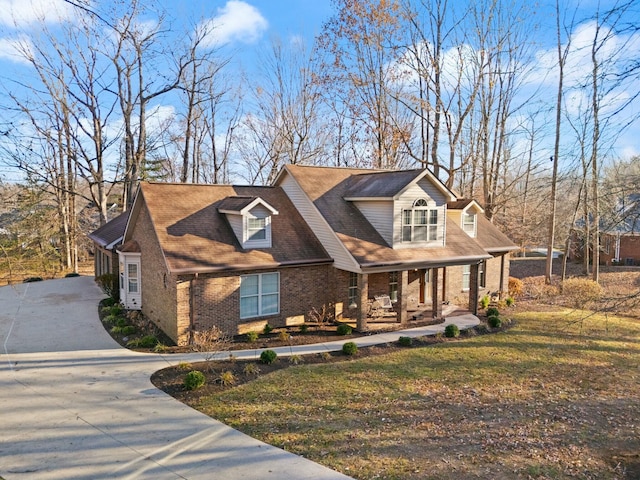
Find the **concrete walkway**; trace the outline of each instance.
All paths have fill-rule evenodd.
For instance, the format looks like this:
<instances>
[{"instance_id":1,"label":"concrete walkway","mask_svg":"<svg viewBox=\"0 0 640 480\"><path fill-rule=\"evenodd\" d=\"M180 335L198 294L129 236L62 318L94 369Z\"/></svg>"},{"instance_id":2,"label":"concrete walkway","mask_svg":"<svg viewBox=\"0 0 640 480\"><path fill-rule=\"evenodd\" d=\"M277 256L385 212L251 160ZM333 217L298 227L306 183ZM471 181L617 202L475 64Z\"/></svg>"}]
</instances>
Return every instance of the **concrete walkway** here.
<instances>
[{"instance_id":1,"label":"concrete walkway","mask_svg":"<svg viewBox=\"0 0 640 480\"><path fill-rule=\"evenodd\" d=\"M3 427L0 439L0 477L7 479L112 479L116 478L183 479L345 479L350 478L320 465L249 437L180 403L154 387L149 380L153 372L181 361L202 361L203 354L167 355L141 354L121 348L102 327L97 315L97 302L104 296L90 277L76 277L0 288L0 423ZM409 336L432 335L444 329L444 324L353 339L360 347L394 341L401 335ZM339 350L345 340L334 342L276 349L281 356ZM467 315L449 319L463 329L478 324L476 317ZM239 358L256 358L262 350L233 352Z\"/></svg>"}]
</instances>

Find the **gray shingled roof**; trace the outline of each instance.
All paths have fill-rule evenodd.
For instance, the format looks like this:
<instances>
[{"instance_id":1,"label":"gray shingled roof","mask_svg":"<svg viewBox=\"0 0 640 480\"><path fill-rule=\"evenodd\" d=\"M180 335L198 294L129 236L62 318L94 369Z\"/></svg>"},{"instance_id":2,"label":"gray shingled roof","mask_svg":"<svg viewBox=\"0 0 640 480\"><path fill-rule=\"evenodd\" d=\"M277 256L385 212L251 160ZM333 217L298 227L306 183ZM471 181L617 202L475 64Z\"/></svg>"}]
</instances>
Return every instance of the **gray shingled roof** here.
<instances>
[{"instance_id":1,"label":"gray shingled roof","mask_svg":"<svg viewBox=\"0 0 640 480\"><path fill-rule=\"evenodd\" d=\"M104 248L110 246L114 246L122 240L129 216L129 212L124 212L87 235L88 237L98 245Z\"/></svg>"}]
</instances>

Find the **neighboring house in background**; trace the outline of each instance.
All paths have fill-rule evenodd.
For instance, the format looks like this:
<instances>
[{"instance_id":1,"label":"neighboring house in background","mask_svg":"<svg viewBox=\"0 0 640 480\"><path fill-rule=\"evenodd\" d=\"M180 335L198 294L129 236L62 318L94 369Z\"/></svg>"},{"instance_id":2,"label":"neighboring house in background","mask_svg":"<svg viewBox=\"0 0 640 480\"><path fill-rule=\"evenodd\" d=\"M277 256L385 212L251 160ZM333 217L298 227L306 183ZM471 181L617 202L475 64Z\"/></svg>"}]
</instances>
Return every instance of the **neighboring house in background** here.
<instances>
[{"instance_id":1,"label":"neighboring house in background","mask_svg":"<svg viewBox=\"0 0 640 480\"><path fill-rule=\"evenodd\" d=\"M94 242L94 268L95 276L98 277L104 274L118 274L118 256L117 249L121 244L123 239L128 217L128 212L124 212L103 225L87 236Z\"/></svg>"},{"instance_id":2,"label":"neighboring house in background","mask_svg":"<svg viewBox=\"0 0 640 480\"><path fill-rule=\"evenodd\" d=\"M372 298L388 295L399 323L407 324L415 311L429 305L434 317L442 317L442 304L447 301L461 302L475 313L481 294L506 292L508 277L508 253L518 248L485 218L478 202L459 199L427 170L391 171L287 165L282 169L272 187L142 183L136 195L119 253L122 301L127 308L141 309L145 316L159 326L178 344L190 343L193 332L216 327L232 335L260 329L267 323L275 327L303 323L310 310L328 307L338 321L355 321L359 330L367 330Z\"/></svg>"}]
</instances>

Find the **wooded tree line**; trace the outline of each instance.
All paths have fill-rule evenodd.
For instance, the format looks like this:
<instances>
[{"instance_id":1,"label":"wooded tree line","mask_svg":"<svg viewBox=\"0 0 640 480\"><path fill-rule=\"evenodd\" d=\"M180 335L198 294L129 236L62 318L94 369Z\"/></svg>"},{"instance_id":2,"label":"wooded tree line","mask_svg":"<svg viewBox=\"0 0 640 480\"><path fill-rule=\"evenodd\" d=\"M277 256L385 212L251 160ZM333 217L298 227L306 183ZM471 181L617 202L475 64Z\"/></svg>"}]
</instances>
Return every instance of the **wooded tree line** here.
<instances>
[{"instance_id":1,"label":"wooded tree line","mask_svg":"<svg viewBox=\"0 0 640 480\"><path fill-rule=\"evenodd\" d=\"M248 77L239 79L228 49L214 40L215 24L197 20L175 36L174 19L151 0L118 1L98 6L69 0L76 10L73 20L52 26L43 21L38 38L22 36L17 42L19 53L35 74L35 82L5 84L2 154L4 161L22 170L29 189L39 189L56 214L61 260L69 270L77 267L78 217L79 209L94 208L99 224L106 222L111 204L128 209L139 180L203 183L268 183L286 163L373 168L429 168L449 187L483 204L488 218L500 224L520 245L562 244L578 224L595 243L593 262L597 265L599 220L608 200L602 197L604 165L616 165L615 138L636 121L633 107L638 88L630 88L640 72L638 27L627 20L638 6L634 0L622 0L583 19L556 1L555 48L539 44L542 26L536 24L536 6L502 0L479 0L466 6L446 0L334 0L334 12L313 44L274 38Z\"/></svg>"}]
</instances>

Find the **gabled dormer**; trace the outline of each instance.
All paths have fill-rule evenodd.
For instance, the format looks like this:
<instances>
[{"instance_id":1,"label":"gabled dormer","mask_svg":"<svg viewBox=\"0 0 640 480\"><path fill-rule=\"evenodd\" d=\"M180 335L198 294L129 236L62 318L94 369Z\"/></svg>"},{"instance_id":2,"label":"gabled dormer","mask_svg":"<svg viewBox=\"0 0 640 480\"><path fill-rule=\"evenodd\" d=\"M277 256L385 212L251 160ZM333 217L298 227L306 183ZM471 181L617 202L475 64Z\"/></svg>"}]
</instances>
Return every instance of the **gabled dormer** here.
<instances>
[{"instance_id":1,"label":"gabled dormer","mask_svg":"<svg viewBox=\"0 0 640 480\"><path fill-rule=\"evenodd\" d=\"M270 248L272 236L271 229L271 216L278 215L278 211L265 201L259 197L237 196L228 197L221 201L218 206L218 212L225 215L239 242L244 249L263 248Z\"/></svg>"},{"instance_id":2,"label":"gabled dormer","mask_svg":"<svg viewBox=\"0 0 640 480\"><path fill-rule=\"evenodd\" d=\"M390 246L395 249L423 247L440 247L445 245L446 231L446 203L455 200L456 196L428 170L411 170L392 172L378 172L370 174L354 175L350 180L350 184L343 199L355 205Z\"/></svg>"},{"instance_id":3,"label":"gabled dormer","mask_svg":"<svg viewBox=\"0 0 640 480\"><path fill-rule=\"evenodd\" d=\"M474 200L466 200L458 200L448 203L448 215L470 238L477 238L478 219L478 215L482 215L484 211L480 205Z\"/></svg>"}]
</instances>

